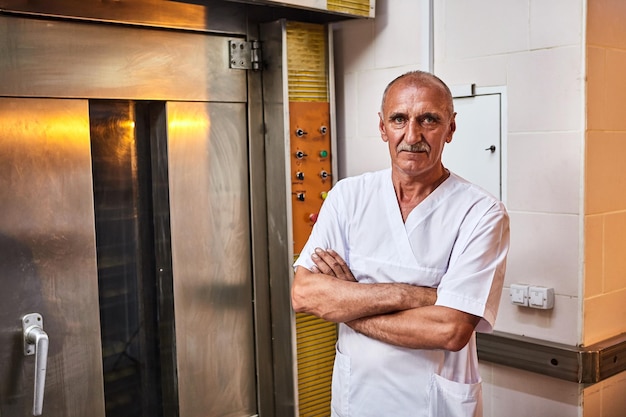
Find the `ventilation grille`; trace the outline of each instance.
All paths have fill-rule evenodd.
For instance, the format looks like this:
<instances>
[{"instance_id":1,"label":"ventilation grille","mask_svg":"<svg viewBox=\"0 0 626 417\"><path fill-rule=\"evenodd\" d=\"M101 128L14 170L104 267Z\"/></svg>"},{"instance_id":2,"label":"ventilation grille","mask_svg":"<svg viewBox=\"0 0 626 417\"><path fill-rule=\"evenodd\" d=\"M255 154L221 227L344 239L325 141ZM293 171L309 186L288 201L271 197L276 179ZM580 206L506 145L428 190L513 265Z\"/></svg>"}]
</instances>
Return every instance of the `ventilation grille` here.
<instances>
[{"instance_id":1,"label":"ventilation grille","mask_svg":"<svg viewBox=\"0 0 626 417\"><path fill-rule=\"evenodd\" d=\"M288 22L286 30L287 34L288 85L289 101L324 102L329 102L328 93L327 54L326 29L323 25L319 25L294 22Z\"/></svg>"},{"instance_id":2,"label":"ventilation grille","mask_svg":"<svg viewBox=\"0 0 626 417\"><path fill-rule=\"evenodd\" d=\"M300 417L330 416L331 385L336 339L337 335L336 324L324 321L314 316L297 313L296 318L297 340L298 384Z\"/></svg>"},{"instance_id":3,"label":"ventilation grille","mask_svg":"<svg viewBox=\"0 0 626 417\"><path fill-rule=\"evenodd\" d=\"M359 16L370 17L370 13L371 9L370 0L327 0L327 9L331 11Z\"/></svg>"}]
</instances>

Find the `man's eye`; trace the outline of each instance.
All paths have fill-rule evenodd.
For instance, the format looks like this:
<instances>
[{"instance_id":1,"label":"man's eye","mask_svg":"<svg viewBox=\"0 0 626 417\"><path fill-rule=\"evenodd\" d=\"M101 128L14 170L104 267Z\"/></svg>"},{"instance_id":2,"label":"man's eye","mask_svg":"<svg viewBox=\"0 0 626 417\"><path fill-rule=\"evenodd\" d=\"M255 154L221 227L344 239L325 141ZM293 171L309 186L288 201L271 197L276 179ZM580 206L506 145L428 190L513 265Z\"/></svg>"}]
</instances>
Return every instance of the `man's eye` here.
<instances>
[{"instance_id":1,"label":"man's eye","mask_svg":"<svg viewBox=\"0 0 626 417\"><path fill-rule=\"evenodd\" d=\"M400 116L397 116L392 119L392 121L395 123L400 124L404 122L405 121L404 117Z\"/></svg>"}]
</instances>

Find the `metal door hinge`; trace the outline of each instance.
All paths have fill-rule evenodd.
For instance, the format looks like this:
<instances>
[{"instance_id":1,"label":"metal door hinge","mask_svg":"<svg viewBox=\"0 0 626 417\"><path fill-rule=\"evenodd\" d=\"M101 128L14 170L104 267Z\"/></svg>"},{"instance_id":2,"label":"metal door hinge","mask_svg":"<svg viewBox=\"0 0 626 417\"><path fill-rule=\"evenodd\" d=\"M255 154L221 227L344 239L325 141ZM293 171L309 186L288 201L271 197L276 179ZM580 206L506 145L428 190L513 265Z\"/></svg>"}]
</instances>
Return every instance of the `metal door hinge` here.
<instances>
[{"instance_id":1,"label":"metal door hinge","mask_svg":"<svg viewBox=\"0 0 626 417\"><path fill-rule=\"evenodd\" d=\"M260 70L261 52L260 41L243 41L229 40L229 68L236 69L247 69Z\"/></svg>"}]
</instances>

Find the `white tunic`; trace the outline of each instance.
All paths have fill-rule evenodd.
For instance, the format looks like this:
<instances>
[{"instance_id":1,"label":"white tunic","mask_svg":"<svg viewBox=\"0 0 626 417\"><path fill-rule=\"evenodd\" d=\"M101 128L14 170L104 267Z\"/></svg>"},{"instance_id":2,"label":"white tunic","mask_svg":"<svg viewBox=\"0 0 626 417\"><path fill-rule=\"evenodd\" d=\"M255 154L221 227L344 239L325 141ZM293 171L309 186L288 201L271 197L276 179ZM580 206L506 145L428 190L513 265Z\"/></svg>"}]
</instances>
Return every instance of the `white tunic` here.
<instances>
[{"instance_id":1,"label":"white tunic","mask_svg":"<svg viewBox=\"0 0 626 417\"><path fill-rule=\"evenodd\" d=\"M482 317L476 329L487 333L493 328L502 288L509 242L508 216L504 204L480 188L453 174L415 208L403 222L391 178L391 170L387 169L341 180L333 187L324 203L310 237L295 265L310 268L314 265L310 257L316 247L334 249L346 261L357 280L362 283L400 282L437 288L437 305L446 306ZM474 334L466 347L459 352L408 349L380 342L356 332L344 324L340 324L333 376L332 401L333 416L350 417L480 416L482 412L481 388Z\"/></svg>"}]
</instances>

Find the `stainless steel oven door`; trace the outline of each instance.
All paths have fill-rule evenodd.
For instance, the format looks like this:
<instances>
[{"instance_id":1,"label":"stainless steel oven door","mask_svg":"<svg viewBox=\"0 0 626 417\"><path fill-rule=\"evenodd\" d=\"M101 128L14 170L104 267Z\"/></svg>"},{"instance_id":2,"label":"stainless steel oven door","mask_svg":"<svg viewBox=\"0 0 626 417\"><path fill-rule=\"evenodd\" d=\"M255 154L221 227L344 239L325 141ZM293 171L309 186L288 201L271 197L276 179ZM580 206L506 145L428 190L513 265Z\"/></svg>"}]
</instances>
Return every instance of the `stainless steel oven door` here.
<instances>
[{"instance_id":1,"label":"stainless steel oven door","mask_svg":"<svg viewBox=\"0 0 626 417\"><path fill-rule=\"evenodd\" d=\"M0 98L0 284L2 288L0 307L0 416L25 416L41 413L42 405L46 416L104 416L104 404L97 273L88 110L88 100ZM26 354L24 333L34 331L32 324L38 324L48 337L47 350L43 338L34 337L33 354Z\"/></svg>"},{"instance_id":2,"label":"stainless steel oven door","mask_svg":"<svg viewBox=\"0 0 626 417\"><path fill-rule=\"evenodd\" d=\"M146 192L154 204L152 218L144 218L145 224L160 223L151 242L169 258L169 264L154 262L145 269L154 268L159 323L152 324L159 336L156 368L160 367L161 406L156 412L129 414L139 417L253 416L259 414L262 387L259 368L268 368L256 342L270 325L255 318L263 298L254 299L253 229L251 196L260 191L251 186L250 149L259 146L249 142L247 72L228 68L228 37L143 28L0 16L0 22L10 28L0 44L7 52L6 65L0 68L7 81L0 86L0 405L0 417L22 417L39 412L34 392L43 393L43 415L51 417L117 416L113 403L124 400L124 391L113 401L106 389L112 378L124 377L122 372L107 373L107 361L112 351L125 361L135 360L131 346L144 331L127 332L121 343L103 346L104 301L114 290L99 287L99 275L108 260L103 254L98 213L112 208L99 203L102 181L96 177L96 163L105 165L100 174L107 175L114 163L106 167L107 151L116 159L121 148L105 148L97 163L94 154L94 109L103 101L135 111L138 106L155 108L161 113L147 124L148 151L140 149L139 120L102 116L102 121L123 122L126 129L133 129L129 175L124 181L141 181L141 165L147 169ZM156 250L139 245L129 250L133 253ZM141 309L146 297L135 295ZM141 400L127 394L131 402ZM163 242L161 231L169 236Z\"/></svg>"}]
</instances>

